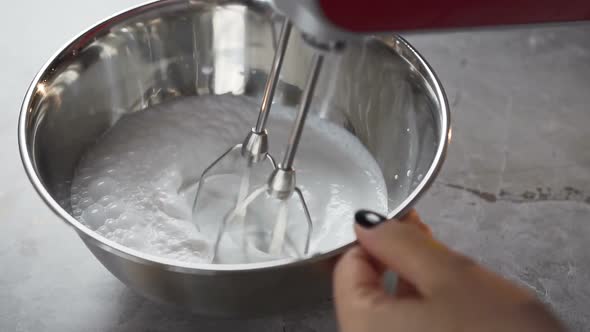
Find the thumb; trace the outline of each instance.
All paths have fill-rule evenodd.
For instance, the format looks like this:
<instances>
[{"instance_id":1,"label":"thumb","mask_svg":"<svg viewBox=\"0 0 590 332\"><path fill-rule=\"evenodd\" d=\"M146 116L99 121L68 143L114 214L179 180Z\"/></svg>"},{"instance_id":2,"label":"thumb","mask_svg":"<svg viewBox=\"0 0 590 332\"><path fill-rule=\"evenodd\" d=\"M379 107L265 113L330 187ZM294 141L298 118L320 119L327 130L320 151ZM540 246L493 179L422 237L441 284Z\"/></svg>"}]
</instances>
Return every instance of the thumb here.
<instances>
[{"instance_id":1,"label":"thumb","mask_svg":"<svg viewBox=\"0 0 590 332\"><path fill-rule=\"evenodd\" d=\"M334 272L334 294L337 303L349 303L352 301L357 301L374 303L387 302L389 297L382 285L382 281L383 269L372 263L372 259L368 255L363 249L357 246L346 252L338 262Z\"/></svg>"},{"instance_id":2,"label":"thumb","mask_svg":"<svg viewBox=\"0 0 590 332\"><path fill-rule=\"evenodd\" d=\"M428 296L442 285L447 285L455 279L454 277L458 271L463 271L462 267L473 265L469 259L453 252L419 227L422 223L416 213L412 213L406 216L404 222L388 221L385 217L371 211L361 210L355 216L357 224L355 228L359 245L373 258L388 269L394 272L417 288L418 292L424 296Z\"/></svg>"},{"instance_id":3,"label":"thumb","mask_svg":"<svg viewBox=\"0 0 590 332\"><path fill-rule=\"evenodd\" d=\"M370 327L372 322L379 321L391 313L395 300L387 293L382 285L383 270L373 263L371 259L364 249L356 246L345 253L337 263L334 273L334 293L335 307L341 331L377 331Z\"/></svg>"}]
</instances>

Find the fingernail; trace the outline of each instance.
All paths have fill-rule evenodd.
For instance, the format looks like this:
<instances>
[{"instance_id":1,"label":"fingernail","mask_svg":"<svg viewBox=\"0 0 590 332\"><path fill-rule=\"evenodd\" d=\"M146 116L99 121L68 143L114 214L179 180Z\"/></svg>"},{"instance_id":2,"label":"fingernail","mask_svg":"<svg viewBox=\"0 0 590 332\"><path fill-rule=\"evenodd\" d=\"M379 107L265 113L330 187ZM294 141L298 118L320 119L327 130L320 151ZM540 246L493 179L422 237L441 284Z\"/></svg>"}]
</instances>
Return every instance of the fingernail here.
<instances>
[{"instance_id":1,"label":"fingernail","mask_svg":"<svg viewBox=\"0 0 590 332\"><path fill-rule=\"evenodd\" d=\"M385 216L375 212L367 210L360 210L355 213L355 217L356 223L364 228L370 229L378 225L387 220Z\"/></svg>"}]
</instances>

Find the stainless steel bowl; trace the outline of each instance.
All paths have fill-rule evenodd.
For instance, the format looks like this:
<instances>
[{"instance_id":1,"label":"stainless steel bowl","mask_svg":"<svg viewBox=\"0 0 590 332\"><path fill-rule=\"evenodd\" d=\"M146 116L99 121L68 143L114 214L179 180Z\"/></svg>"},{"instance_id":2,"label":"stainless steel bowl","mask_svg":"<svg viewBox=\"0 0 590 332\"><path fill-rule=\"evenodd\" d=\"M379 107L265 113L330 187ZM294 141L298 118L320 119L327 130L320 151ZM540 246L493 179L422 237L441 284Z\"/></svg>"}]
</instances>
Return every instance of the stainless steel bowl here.
<instances>
[{"instance_id":1,"label":"stainless steel bowl","mask_svg":"<svg viewBox=\"0 0 590 332\"><path fill-rule=\"evenodd\" d=\"M279 22L264 2L243 0L170 0L145 4L109 18L86 31L69 43L48 62L34 79L26 95L21 111L18 130L20 148L23 164L34 187L53 211L74 228L87 246L106 268L129 287L152 299L182 305L202 314L222 316L257 315L300 308L329 300L331 292L331 273L335 260L345 247L295 263L279 261L248 265L187 264L146 255L110 241L81 224L70 215L70 185L75 167L83 152L122 116L177 97L232 93L260 97L273 52ZM331 57L327 63L318 86L313 111L315 115L344 127L359 138L372 153L382 169L388 187L390 216L398 216L411 207L434 179L443 161L450 131L447 101L440 83L431 69L418 53L401 38L393 36L353 43L338 57ZM312 52L296 37L292 37L276 101L293 109L298 103Z\"/></svg>"}]
</instances>

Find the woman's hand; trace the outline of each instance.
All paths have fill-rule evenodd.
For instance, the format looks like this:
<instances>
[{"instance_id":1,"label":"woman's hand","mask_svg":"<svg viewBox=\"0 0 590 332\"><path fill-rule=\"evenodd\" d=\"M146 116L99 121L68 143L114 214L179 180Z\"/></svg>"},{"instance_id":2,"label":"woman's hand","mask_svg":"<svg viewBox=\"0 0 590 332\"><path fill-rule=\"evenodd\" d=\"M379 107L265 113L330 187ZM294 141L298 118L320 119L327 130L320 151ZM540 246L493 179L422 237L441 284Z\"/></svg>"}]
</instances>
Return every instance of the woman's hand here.
<instances>
[{"instance_id":1,"label":"woman's hand","mask_svg":"<svg viewBox=\"0 0 590 332\"><path fill-rule=\"evenodd\" d=\"M411 212L399 221L388 221L376 214L366 211L357 213L357 224L355 228L359 244L344 255L336 267L334 279L336 309L341 332L372 332L391 331L410 332L419 331L432 332L436 331L447 332L465 331L514 332L560 332L565 331L560 322L530 293L480 266L470 259L449 249L431 236L430 231L415 212ZM382 284L384 270L394 271L400 278L395 296L386 292Z\"/></svg>"}]
</instances>

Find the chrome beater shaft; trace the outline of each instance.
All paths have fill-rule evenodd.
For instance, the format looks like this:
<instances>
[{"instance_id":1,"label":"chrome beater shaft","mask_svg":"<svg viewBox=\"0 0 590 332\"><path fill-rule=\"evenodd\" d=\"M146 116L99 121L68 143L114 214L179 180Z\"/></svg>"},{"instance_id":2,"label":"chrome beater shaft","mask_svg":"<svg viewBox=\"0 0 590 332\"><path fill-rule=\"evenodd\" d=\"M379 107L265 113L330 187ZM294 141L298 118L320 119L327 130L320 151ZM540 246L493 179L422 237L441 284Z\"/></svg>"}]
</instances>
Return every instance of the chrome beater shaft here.
<instances>
[{"instance_id":1,"label":"chrome beater shaft","mask_svg":"<svg viewBox=\"0 0 590 332\"><path fill-rule=\"evenodd\" d=\"M269 75L266 82L264 93L256 124L247 135L243 142L231 147L204 169L199 179L188 182L184 184L180 187L179 192L185 192L196 185L197 187L192 209L194 215L194 211L198 209L198 203L211 172L225 159L235 155L235 157L245 159L246 163L246 170L240 169L234 173L244 173L243 179L249 180L248 175L252 166L260 161L267 160L271 165L274 170L276 167L276 162L269 152L268 134L266 128L266 126L284 58L292 28L290 21L285 19L282 25L281 31ZM249 183L242 183L240 192L238 195L238 202L243 200L248 191ZM238 163L239 168L244 164ZM196 222L196 227L199 227L198 222Z\"/></svg>"},{"instance_id":2,"label":"chrome beater shaft","mask_svg":"<svg viewBox=\"0 0 590 332\"><path fill-rule=\"evenodd\" d=\"M299 109L288 143L283 160L274 170L270 176L266 185L256 189L242 200L236 206L224 219L215 240L213 258L214 262L219 249L219 244L227 226L240 216L244 215L247 207L259 198L272 199L276 200L279 205L278 214L271 235L268 247L265 251L273 255L281 255L284 243L292 242L286 233L287 201L295 196L302 208L307 224L302 251L303 256L308 254L313 227L312 221L307 204L301 190L296 184L296 173L293 165L307 116L309 112L313 96L325 55L317 53L314 57Z\"/></svg>"},{"instance_id":3,"label":"chrome beater shaft","mask_svg":"<svg viewBox=\"0 0 590 332\"><path fill-rule=\"evenodd\" d=\"M308 228L304 248L304 255L308 254L313 226L312 220L304 197L300 189L296 184L296 175L293 166L306 119L310 109L311 103L320 72L323 64L324 54L316 54L312 64L311 72L308 78L299 111L285 153L282 163L274 170L269 179L268 184L268 194L278 199L283 200L289 199L295 193L299 199L307 220ZM272 252L273 246L271 241L271 250ZM273 234L273 241L275 238L275 234Z\"/></svg>"}]
</instances>

